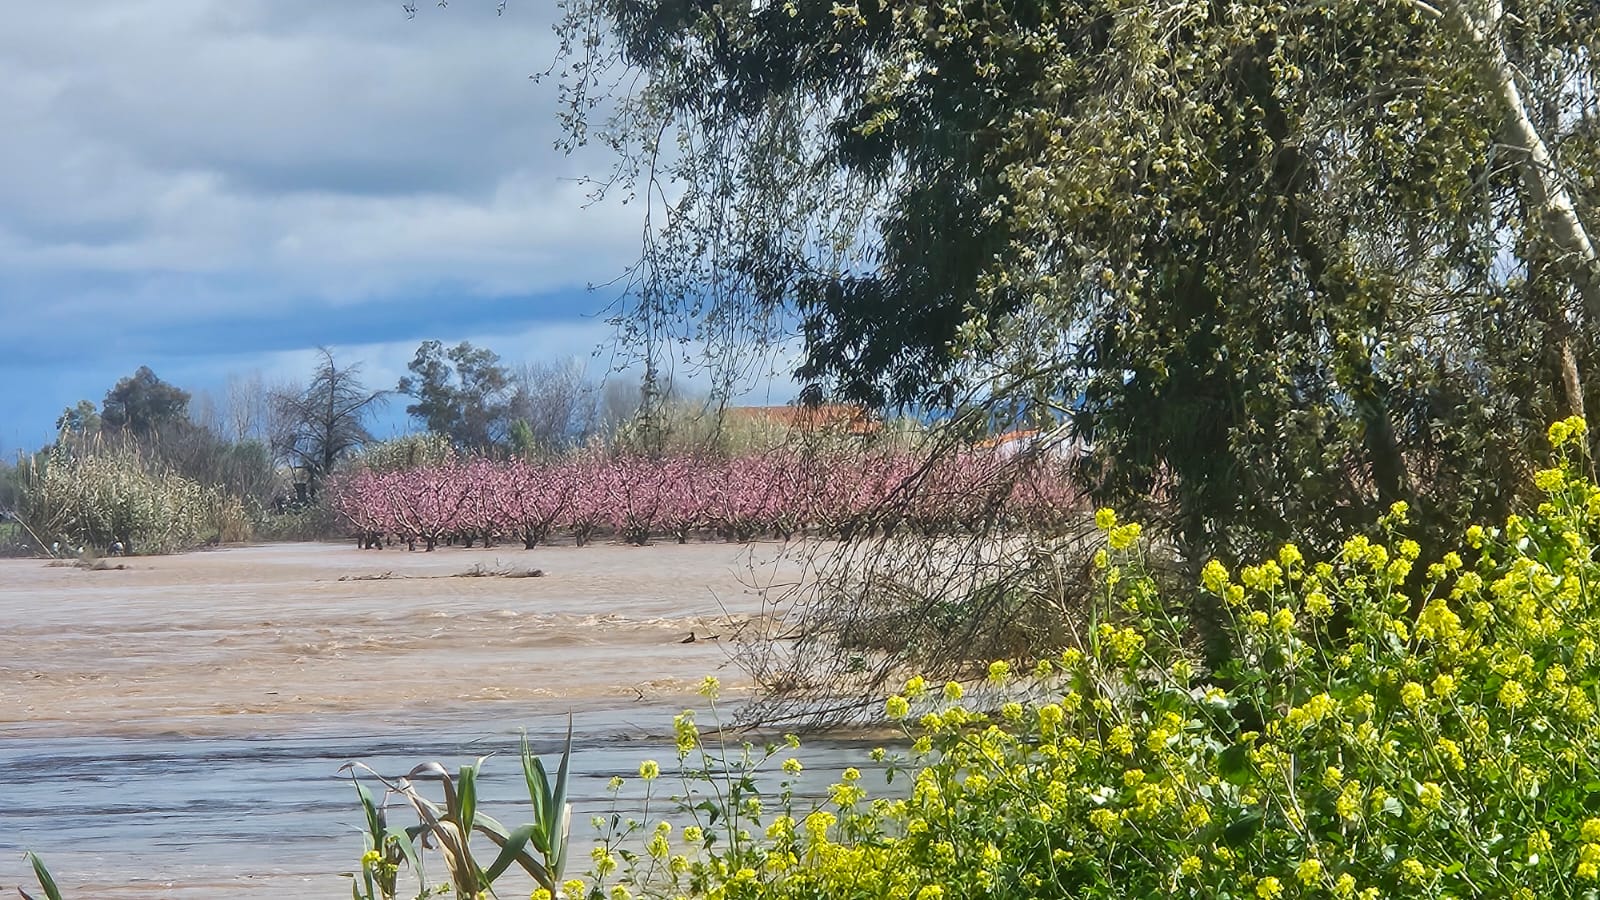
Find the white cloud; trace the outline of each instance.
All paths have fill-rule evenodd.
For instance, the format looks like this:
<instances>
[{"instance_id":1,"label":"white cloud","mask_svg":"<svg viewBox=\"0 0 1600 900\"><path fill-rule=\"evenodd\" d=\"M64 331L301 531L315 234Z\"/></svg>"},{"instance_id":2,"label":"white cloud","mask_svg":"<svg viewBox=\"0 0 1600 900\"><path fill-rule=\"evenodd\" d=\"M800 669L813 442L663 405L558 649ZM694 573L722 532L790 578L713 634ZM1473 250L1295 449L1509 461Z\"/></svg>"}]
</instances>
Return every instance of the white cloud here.
<instances>
[{"instance_id":1,"label":"white cloud","mask_svg":"<svg viewBox=\"0 0 1600 900\"><path fill-rule=\"evenodd\" d=\"M351 291L381 293L431 278L478 284L485 291L539 291L610 278L633 253L638 226L616 208L583 210L581 193L567 180L604 164L596 158L571 159L555 154L555 93L525 77L551 60L553 5L528 3L496 18L491 6L463 4L409 22L395 3L315 3L279 0L100 1L28 6L8 13L0 44L0 193L0 265L31 273L241 273L341 300Z\"/></svg>"}]
</instances>

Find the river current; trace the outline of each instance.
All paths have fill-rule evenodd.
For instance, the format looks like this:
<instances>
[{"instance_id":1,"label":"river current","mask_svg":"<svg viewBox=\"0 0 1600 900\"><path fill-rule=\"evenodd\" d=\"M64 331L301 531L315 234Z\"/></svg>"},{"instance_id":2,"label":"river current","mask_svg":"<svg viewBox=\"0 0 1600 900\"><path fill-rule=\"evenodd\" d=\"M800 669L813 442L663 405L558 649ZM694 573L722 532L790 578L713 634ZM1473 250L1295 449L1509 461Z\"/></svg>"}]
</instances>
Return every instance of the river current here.
<instances>
[{"instance_id":1,"label":"river current","mask_svg":"<svg viewBox=\"0 0 1600 900\"><path fill-rule=\"evenodd\" d=\"M21 851L34 849L50 864L68 897L349 897L347 873L360 855L359 812L342 764L358 760L390 776L432 759L452 769L487 754L484 809L507 823L521 823L527 810L515 748L524 729L537 752L555 754L572 715L575 824L613 809L606 784L613 775L631 775L645 757L671 762L671 717L685 707L704 707L694 688L710 673L736 694L742 677L730 661L739 624L762 612L761 589L800 578L799 563L775 545L708 544L625 546L359 551L350 544L270 545L120 561L127 569L92 570L34 560L0 560L0 891L33 884ZM806 749L819 775L848 748L833 742ZM542 577L471 577L482 572L525 574L538 567Z\"/></svg>"}]
</instances>

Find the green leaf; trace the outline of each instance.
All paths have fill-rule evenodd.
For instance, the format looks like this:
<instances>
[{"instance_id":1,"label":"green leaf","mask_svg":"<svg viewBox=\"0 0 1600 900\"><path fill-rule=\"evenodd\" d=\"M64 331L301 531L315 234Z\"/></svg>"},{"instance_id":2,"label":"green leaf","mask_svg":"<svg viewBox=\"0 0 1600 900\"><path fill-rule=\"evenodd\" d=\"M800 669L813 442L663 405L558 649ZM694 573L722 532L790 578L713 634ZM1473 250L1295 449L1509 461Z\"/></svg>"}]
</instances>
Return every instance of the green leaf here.
<instances>
[{"instance_id":1,"label":"green leaf","mask_svg":"<svg viewBox=\"0 0 1600 900\"><path fill-rule=\"evenodd\" d=\"M25 855L32 867L36 878L47 900L62 900L62 896L48 869L40 857L29 850Z\"/></svg>"},{"instance_id":2,"label":"green leaf","mask_svg":"<svg viewBox=\"0 0 1600 900\"><path fill-rule=\"evenodd\" d=\"M1264 819L1261 813L1252 811L1243 815L1223 829L1222 835L1225 843L1231 847L1237 847L1250 841L1261 829Z\"/></svg>"},{"instance_id":3,"label":"green leaf","mask_svg":"<svg viewBox=\"0 0 1600 900\"><path fill-rule=\"evenodd\" d=\"M568 726L553 794L551 798L552 811L561 823L559 830L560 837L549 858L550 866L555 873L555 877L559 879L564 871L567 842L570 828L570 809L567 800L572 750L572 717L569 712Z\"/></svg>"},{"instance_id":4,"label":"green leaf","mask_svg":"<svg viewBox=\"0 0 1600 900\"><path fill-rule=\"evenodd\" d=\"M383 811L376 804L369 790L358 781L353 770L351 772L352 781L358 792L358 796L366 818L368 834L375 840L379 840L384 833L386 824Z\"/></svg>"},{"instance_id":5,"label":"green leaf","mask_svg":"<svg viewBox=\"0 0 1600 900\"><path fill-rule=\"evenodd\" d=\"M1248 747L1243 744L1233 744L1217 755L1216 766L1218 773L1226 780L1236 785L1244 785L1253 779L1248 757Z\"/></svg>"},{"instance_id":6,"label":"green leaf","mask_svg":"<svg viewBox=\"0 0 1600 900\"><path fill-rule=\"evenodd\" d=\"M551 880L549 871L523 849L529 844L533 828L532 824L524 824L506 834L480 827L480 832L486 835L500 847L500 852L488 868L484 870L485 878L492 883L514 863L518 864L543 887L553 891L559 886Z\"/></svg>"},{"instance_id":7,"label":"green leaf","mask_svg":"<svg viewBox=\"0 0 1600 900\"><path fill-rule=\"evenodd\" d=\"M415 842L416 836L421 832L422 826L413 826L409 828L391 828L386 830L384 834L385 841L393 837L395 844L412 868L420 877L423 870Z\"/></svg>"},{"instance_id":8,"label":"green leaf","mask_svg":"<svg viewBox=\"0 0 1600 900\"><path fill-rule=\"evenodd\" d=\"M458 778L458 807L456 811L457 823L464 834L472 832L477 803L476 781L478 769L477 765L462 765Z\"/></svg>"}]
</instances>

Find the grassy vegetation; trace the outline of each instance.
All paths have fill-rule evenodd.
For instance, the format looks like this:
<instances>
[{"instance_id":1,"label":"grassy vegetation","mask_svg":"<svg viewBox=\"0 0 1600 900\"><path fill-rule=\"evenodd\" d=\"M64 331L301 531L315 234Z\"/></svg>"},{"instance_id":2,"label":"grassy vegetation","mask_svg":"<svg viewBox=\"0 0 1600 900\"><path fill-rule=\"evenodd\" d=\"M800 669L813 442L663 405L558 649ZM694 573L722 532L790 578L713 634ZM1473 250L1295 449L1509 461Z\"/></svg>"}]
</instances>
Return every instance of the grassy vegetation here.
<instances>
[{"instance_id":1,"label":"grassy vegetation","mask_svg":"<svg viewBox=\"0 0 1600 900\"><path fill-rule=\"evenodd\" d=\"M1213 562L1197 590L1215 600L1232 659L1215 671L1203 671L1182 612L1194 604L1158 587L1146 572L1140 529L1104 510L1094 618L1079 647L1036 663L1023 678L997 660L981 686L910 681L884 704L886 718L903 724L912 751L903 759L877 750L869 761L910 785L871 797L859 769L849 769L818 804L750 791L751 756L704 743L689 713L676 722L686 781L673 822L627 823L595 850L588 882L570 885L561 896L772 898L1138 898L1167 895L1204 898L1591 897L1600 883L1600 570L1600 489L1583 473L1581 420L1567 420L1550 429L1558 464L1536 474L1544 499L1531 513L1470 529L1463 546L1426 561L1408 535L1409 511L1398 503L1379 522L1384 541L1353 537L1328 560L1307 559L1294 545L1233 573ZM628 838L640 833L662 837L631 853Z\"/></svg>"},{"instance_id":2,"label":"grassy vegetation","mask_svg":"<svg viewBox=\"0 0 1600 900\"><path fill-rule=\"evenodd\" d=\"M0 556L12 556L25 555L37 552L38 548L26 529L16 522L9 520L0 520Z\"/></svg>"}]
</instances>

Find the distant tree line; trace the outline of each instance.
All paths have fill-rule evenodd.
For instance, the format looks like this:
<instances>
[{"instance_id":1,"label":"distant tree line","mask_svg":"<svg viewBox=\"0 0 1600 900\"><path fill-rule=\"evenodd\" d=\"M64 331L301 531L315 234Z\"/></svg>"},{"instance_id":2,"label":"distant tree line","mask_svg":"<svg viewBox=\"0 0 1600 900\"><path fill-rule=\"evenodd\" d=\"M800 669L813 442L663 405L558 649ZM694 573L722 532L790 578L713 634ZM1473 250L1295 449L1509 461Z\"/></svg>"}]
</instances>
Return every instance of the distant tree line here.
<instances>
[{"instance_id":1,"label":"distant tree line","mask_svg":"<svg viewBox=\"0 0 1600 900\"><path fill-rule=\"evenodd\" d=\"M172 478L238 501L261 534L313 538L332 524L320 499L325 483L354 457L366 468L405 468L427 460L409 461L422 448L426 457L513 459L548 462L582 451L660 457L707 454L729 456L782 444L786 430L759 416L731 416L728 405L675 384L652 369L645 378L594 378L578 359L548 360L512 365L490 348L428 340L421 344L393 390L369 386L360 363L341 360L331 348L318 348L307 380L269 385L259 374L230 377L223 390L192 393L142 366L110 387L98 403L85 399L63 409L55 422L57 438L18 466L0 464L0 511L20 510L29 484L42 485L40 472L56 467L53 484L62 485L63 472L106 472L134 460L142 478ZM373 434L375 418L395 395L409 399L404 410L421 430L414 437L380 442Z\"/></svg>"},{"instance_id":2,"label":"distant tree line","mask_svg":"<svg viewBox=\"0 0 1600 900\"><path fill-rule=\"evenodd\" d=\"M39 455L62 450L82 457L98 446L131 449L152 465L254 504L255 509L279 509L311 500L342 462L373 444L373 419L396 393L411 400L404 409L425 433L444 439L456 454L549 459L582 447L609 447L618 440L637 442L643 391L636 380L597 381L576 358L509 365L493 350L463 342L453 345L424 340L394 390L375 389L364 381L362 364L342 361L330 348L319 347L308 380L269 385L258 375L231 377L222 392L193 393L161 378L150 366L142 366L110 387L98 404L86 398L62 410L54 423L58 438ZM673 397L674 409L661 411L686 423L663 429L687 440L699 440L705 430L696 417L695 398L679 397L669 383L656 389ZM0 510L16 507L21 475L15 466L0 465Z\"/></svg>"}]
</instances>

